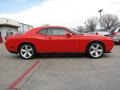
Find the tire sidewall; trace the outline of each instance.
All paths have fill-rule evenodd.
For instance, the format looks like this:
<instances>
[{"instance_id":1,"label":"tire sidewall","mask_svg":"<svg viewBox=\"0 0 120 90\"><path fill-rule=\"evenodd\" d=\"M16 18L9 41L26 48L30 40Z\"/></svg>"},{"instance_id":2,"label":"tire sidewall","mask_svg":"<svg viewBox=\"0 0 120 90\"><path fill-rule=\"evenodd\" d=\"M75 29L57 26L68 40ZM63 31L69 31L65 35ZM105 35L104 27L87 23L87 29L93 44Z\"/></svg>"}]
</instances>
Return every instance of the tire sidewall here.
<instances>
[{"instance_id":1,"label":"tire sidewall","mask_svg":"<svg viewBox=\"0 0 120 90\"><path fill-rule=\"evenodd\" d=\"M104 54L104 47L102 43L98 42L93 42L89 44L87 48L87 52L86 52L89 57L96 59L102 57ZM101 45L101 46L103 50L102 54L98 57L93 57L90 53L90 47L95 44L97 44Z\"/></svg>"},{"instance_id":2,"label":"tire sidewall","mask_svg":"<svg viewBox=\"0 0 120 90\"><path fill-rule=\"evenodd\" d=\"M34 49L33 45L29 44L23 44L20 46L19 53L20 57L26 60L31 59L34 57L35 57L35 47ZM23 57L21 54L21 48L24 46L27 45L31 47L33 51L32 56L28 58Z\"/></svg>"}]
</instances>

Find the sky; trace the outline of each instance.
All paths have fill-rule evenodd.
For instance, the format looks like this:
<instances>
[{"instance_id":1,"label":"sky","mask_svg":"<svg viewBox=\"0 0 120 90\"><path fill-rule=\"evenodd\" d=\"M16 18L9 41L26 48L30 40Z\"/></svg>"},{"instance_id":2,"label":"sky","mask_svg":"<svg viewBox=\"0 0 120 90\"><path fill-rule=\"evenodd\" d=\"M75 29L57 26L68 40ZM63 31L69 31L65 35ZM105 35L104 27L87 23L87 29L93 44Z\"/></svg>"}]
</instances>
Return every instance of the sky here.
<instances>
[{"instance_id":1,"label":"sky","mask_svg":"<svg viewBox=\"0 0 120 90\"><path fill-rule=\"evenodd\" d=\"M40 3L44 0L0 0L0 13L12 13L21 11L32 7L36 5L38 5L38 3Z\"/></svg>"},{"instance_id":2,"label":"sky","mask_svg":"<svg viewBox=\"0 0 120 90\"><path fill-rule=\"evenodd\" d=\"M8 18L16 20L21 22L24 23L32 25L36 27L39 26L46 24L63 26L72 27L76 27L84 24L88 18L95 16L99 18L99 14L98 11L99 9L103 9L102 15L105 14L110 14L117 15L120 19L120 0L0 0L0 18Z\"/></svg>"}]
</instances>

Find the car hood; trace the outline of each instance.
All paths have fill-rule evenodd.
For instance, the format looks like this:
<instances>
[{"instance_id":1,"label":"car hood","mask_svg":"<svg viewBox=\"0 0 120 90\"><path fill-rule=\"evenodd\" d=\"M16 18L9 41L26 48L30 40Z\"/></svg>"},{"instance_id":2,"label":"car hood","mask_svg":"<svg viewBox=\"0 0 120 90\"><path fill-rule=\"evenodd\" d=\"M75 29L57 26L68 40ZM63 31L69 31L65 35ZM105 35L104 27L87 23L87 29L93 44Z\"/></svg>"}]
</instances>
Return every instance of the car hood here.
<instances>
[{"instance_id":1,"label":"car hood","mask_svg":"<svg viewBox=\"0 0 120 90\"><path fill-rule=\"evenodd\" d=\"M106 39L104 40L108 39L106 40L112 40L111 37L100 35L88 34L83 34L83 37L86 38L94 40Z\"/></svg>"}]
</instances>

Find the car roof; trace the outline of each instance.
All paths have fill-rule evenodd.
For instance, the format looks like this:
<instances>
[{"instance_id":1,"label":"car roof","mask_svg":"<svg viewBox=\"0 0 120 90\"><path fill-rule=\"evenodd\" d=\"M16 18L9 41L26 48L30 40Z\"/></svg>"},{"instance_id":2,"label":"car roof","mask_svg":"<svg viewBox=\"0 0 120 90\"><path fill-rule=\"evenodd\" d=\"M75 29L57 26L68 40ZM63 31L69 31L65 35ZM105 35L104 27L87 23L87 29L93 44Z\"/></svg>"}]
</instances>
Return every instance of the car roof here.
<instances>
[{"instance_id":1,"label":"car roof","mask_svg":"<svg viewBox=\"0 0 120 90\"><path fill-rule=\"evenodd\" d=\"M38 27L41 28L67 28L63 26L40 26L42 27Z\"/></svg>"},{"instance_id":2,"label":"car roof","mask_svg":"<svg viewBox=\"0 0 120 90\"><path fill-rule=\"evenodd\" d=\"M36 33L38 30L46 28L64 28L68 29L66 27L62 26L40 26L42 27L37 27L33 28L24 34L27 34Z\"/></svg>"}]
</instances>

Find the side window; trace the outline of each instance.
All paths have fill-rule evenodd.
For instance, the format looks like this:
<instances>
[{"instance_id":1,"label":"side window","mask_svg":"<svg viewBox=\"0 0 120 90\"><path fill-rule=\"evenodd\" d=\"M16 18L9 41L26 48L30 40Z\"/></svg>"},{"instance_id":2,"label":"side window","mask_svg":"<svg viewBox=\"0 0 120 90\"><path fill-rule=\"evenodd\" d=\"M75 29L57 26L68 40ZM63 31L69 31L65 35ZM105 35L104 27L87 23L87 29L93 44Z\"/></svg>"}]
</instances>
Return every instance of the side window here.
<instances>
[{"instance_id":1,"label":"side window","mask_svg":"<svg viewBox=\"0 0 120 90\"><path fill-rule=\"evenodd\" d=\"M44 30L40 30L38 33L40 34L47 35L48 29L42 29Z\"/></svg>"},{"instance_id":2,"label":"side window","mask_svg":"<svg viewBox=\"0 0 120 90\"><path fill-rule=\"evenodd\" d=\"M48 29L48 33L46 34L51 35L64 35L69 32L64 29L60 28L50 28L52 29Z\"/></svg>"},{"instance_id":3,"label":"side window","mask_svg":"<svg viewBox=\"0 0 120 90\"><path fill-rule=\"evenodd\" d=\"M48 28L41 30L38 32L39 34L48 35L66 35L64 34L68 33L68 31L62 28Z\"/></svg>"}]
</instances>

